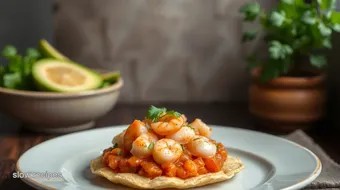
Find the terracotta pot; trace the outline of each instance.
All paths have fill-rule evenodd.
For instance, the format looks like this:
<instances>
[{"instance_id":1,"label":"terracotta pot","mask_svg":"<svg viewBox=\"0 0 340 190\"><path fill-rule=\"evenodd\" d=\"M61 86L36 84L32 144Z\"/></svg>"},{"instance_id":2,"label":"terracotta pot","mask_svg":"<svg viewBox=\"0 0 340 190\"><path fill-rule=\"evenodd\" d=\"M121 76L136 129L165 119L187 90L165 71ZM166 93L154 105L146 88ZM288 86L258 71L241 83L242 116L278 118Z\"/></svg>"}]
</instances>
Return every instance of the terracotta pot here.
<instances>
[{"instance_id":1,"label":"terracotta pot","mask_svg":"<svg viewBox=\"0 0 340 190\"><path fill-rule=\"evenodd\" d=\"M290 131L308 126L313 122L319 119L323 116L325 99L323 81L324 83L324 76L320 75L312 77L280 77L264 83L257 80L257 73L253 72L253 82L249 89L249 94L250 112L259 119L260 123L265 127L269 127L278 130Z\"/></svg>"}]
</instances>

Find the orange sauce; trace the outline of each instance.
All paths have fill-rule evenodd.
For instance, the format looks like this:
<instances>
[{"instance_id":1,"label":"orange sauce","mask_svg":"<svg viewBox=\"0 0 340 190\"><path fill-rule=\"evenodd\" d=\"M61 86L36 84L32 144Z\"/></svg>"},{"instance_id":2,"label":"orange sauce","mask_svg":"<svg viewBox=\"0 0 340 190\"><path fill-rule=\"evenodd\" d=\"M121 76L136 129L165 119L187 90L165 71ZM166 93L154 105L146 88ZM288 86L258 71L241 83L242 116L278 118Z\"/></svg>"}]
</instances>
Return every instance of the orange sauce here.
<instances>
[{"instance_id":1,"label":"orange sauce","mask_svg":"<svg viewBox=\"0 0 340 190\"><path fill-rule=\"evenodd\" d=\"M142 159L128 154L124 152L121 148L111 148L104 150L103 155L103 163L107 166L111 168L114 172L121 173L133 173L138 174L145 177L153 178L159 176L177 177L183 179L184 179L204 174L216 172L220 171L224 163L228 156L227 151L222 143L216 143L217 151L214 157L208 158L203 158L192 156L184 146L184 151L180 158L176 162L164 164L160 165L155 162L152 157Z\"/></svg>"}]
</instances>

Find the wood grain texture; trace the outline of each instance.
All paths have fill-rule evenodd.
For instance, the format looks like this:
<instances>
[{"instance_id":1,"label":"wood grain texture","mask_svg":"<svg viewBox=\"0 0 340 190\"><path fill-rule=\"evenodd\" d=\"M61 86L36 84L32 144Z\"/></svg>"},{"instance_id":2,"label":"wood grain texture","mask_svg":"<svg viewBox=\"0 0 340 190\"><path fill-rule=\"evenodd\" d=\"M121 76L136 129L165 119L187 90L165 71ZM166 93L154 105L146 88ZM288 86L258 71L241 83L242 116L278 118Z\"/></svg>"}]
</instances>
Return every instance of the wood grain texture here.
<instances>
[{"instance_id":1,"label":"wood grain texture","mask_svg":"<svg viewBox=\"0 0 340 190\"><path fill-rule=\"evenodd\" d=\"M7 134L0 137L0 189L10 189L31 190L33 189L19 179L13 179L11 175L15 168L15 164L18 158L28 149L42 142L60 135L50 135L30 132L24 129L18 128L17 130L9 129ZM157 106L164 106L186 114L187 118L194 118L196 117L203 118L207 123L211 124L229 126L255 130L275 134L279 134L256 125L249 112L246 104L228 104L224 103L208 104L153 104ZM143 118L147 112L148 105L144 104L136 104L132 105L128 104L118 104L110 113L97 121L96 128L114 125L129 124L134 118ZM336 145L340 144L340 141L337 134L322 127L324 123L318 123L312 128L305 131L336 161L340 162L340 151Z\"/></svg>"}]
</instances>

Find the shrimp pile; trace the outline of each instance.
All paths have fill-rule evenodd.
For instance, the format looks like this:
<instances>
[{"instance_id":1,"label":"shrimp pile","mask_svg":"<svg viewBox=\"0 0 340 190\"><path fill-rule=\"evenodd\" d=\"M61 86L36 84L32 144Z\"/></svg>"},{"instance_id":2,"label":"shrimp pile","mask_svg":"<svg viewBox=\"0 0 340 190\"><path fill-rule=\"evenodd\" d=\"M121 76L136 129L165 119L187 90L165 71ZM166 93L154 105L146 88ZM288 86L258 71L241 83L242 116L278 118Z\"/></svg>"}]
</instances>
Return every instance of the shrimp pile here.
<instances>
[{"instance_id":1,"label":"shrimp pile","mask_svg":"<svg viewBox=\"0 0 340 190\"><path fill-rule=\"evenodd\" d=\"M158 176L177 177L183 179L193 177L211 172L219 172L227 158L227 152L222 143L218 143L211 139L212 129L200 119L196 119L192 122L188 124L186 116L174 111L168 111L164 108L159 108L151 106L146 117L143 121L135 120L130 124L128 128L113 138L112 142L114 146L105 150L102 156L104 164L116 172L127 173L135 173L146 177L153 178Z\"/></svg>"}]
</instances>

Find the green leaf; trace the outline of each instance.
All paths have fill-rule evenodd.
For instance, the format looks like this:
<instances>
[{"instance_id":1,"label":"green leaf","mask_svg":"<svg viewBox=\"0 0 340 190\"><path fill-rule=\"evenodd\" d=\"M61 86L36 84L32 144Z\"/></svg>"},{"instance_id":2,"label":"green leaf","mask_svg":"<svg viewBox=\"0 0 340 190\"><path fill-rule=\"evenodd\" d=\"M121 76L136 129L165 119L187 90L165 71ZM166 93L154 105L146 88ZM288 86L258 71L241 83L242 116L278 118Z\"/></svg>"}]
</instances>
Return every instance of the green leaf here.
<instances>
[{"instance_id":1,"label":"green leaf","mask_svg":"<svg viewBox=\"0 0 340 190\"><path fill-rule=\"evenodd\" d=\"M331 35L332 31L332 30L323 23L319 23L318 28L320 32L321 35L326 37Z\"/></svg>"},{"instance_id":2,"label":"green leaf","mask_svg":"<svg viewBox=\"0 0 340 190\"><path fill-rule=\"evenodd\" d=\"M294 0L282 0L282 2L286 4L293 5L294 4Z\"/></svg>"},{"instance_id":3,"label":"green leaf","mask_svg":"<svg viewBox=\"0 0 340 190\"><path fill-rule=\"evenodd\" d=\"M311 55L310 57L310 61L311 65L316 66L314 67L320 68L324 67L326 64L326 60L325 56L319 55Z\"/></svg>"},{"instance_id":4,"label":"green leaf","mask_svg":"<svg viewBox=\"0 0 340 190\"><path fill-rule=\"evenodd\" d=\"M32 48L28 48L26 51L26 56L30 58L31 59L36 59L40 57L41 56L40 52L36 49Z\"/></svg>"},{"instance_id":5,"label":"green leaf","mask_svg":"<svg viewBox=\"0 0 340 190\"><path fill-rule=\"evenodd\" d=\"M152 105L151 105L147 113L147 116L145 116L153 122L158 121L159 117L167 111L166 108L158 108Z\"/></svg>"},{"instance_id":6,"label":"green leaf","mask_svg":"<svg viewBox=\"0 0 340 190\"><path fill-rule=\"evenodd\" d=\"M244 34L242 38L242 41L245 42L246 41L250 41L256 38L257 32L255 31L248 31L245 33Z\"/></svg>"},{"instance_id":7,"label":"green leaf","mask_svg":"<svg viewBox=\"0 0 340 190\"><path fill-rule=\"evenodd\" d=\"M8 66L8 68L9 72L13 73L17 72L21 72L21 67L22 57L20 55L16 55L12 57L11 56L10 62Z\"/></svg>"},{"instance_id":8,"label":"green leaf","mask_svg":"<svg viewBox=\"0 0 340 190\"><path fill-rule=\"evenodd\" d=\"M184 126L187 127L191 128L189 129L195 130L195 128L189 125Z\"/></svg>"},{"instance_id":9,"label":"green leaf","mask_svg":"<svg viewBox=\"0 0 340 190\"><path fill-rule=\"evenodd\" d=\"M289 45L283 44L277 41L272 41L271 40L269 49L270 57L273 59L285 59L288 55L292 54L293 50L292 49Z\"/></svg>"},{"instance_id":10,"label":"green leaf","mask_svg":"<svg viewBox=\"0 0 340 190\"><path fill-rule=\"evenodd\" d=\"M185 148L183 144L181 144L182 150L183 151L185 151Z\"/></svg>"},{"instance_id":11,"label":"green leaf","mask_svg":"<svg viewBox=\"0 0 340 190\"><path fill-rule=\"evenodd\" d=\"M181 115L182 114L173 110L170 111L165 112L167 113L165 114L170 115L177 117L180 117Z\"/></svg>"},{"instance_id":12,"label":"green leaf","mask_svg":"<svg viewBox=\"0 0 340 190\"><path fill-rule=\"evenodd\" d=\"M326 38L322 41L322 45L326 48L331 49L332 48L332 44L330 39L329 38Z\"/></svg>"},{"instance_id":13,"label":"green leaf","mask_svg":"<svg viewBox=\"0 0 340 190\"><path fill-rule=\"evenodd\" d=\"M332 24L332 29L337 32L340 32L340 24L334 24L333 26Z\"/></svg>"},{"instance_id":14,"label":"green leaf","mask_svg":"<svg viewBox=\"0 0 340 190\"><path fill-rule=\"evenodd\" d=\"M9 58L15 56L16 56L17 52L16 48L15 47L11 45L6 45L8 46L5 46L1 54L4 58L5 57Z\"/></svg>"},{"instance_id":15,"label":"green leaf","mask_svg":"<svg viewBox=\"0 0 340 190\"><path fill-rule=\"evenodd\" d=\"M291 63L290 59L286 59L279 63L280 65L280 69L281 73L287 74L289 70Z\"/></svg>"},{"instance_id":16,"label":"green leaf","mask_svg":"<svg viewBox=\"0 0 340 190\"><path fill-rule=\"evenodd\" d=\"M244 14L244 20L247 21L254 21L257 17L259 14L261 10L260 4L256 2L252 2L248 3L242 6L239 10L240 12Z\"/></svg>"},{"instance_id":17,"label":"green leaf","mask_svg":"<svg viewBox=\"0 0 340 190\"><path fill-rule=\"evenodd\" d=\"M279 67L274 64L276 62L269 62L265 64L262 68L260 78L261 81L266 82L279 76Z\"/></svg>"},{"instance_id":18,"label":"green leaf","mask_svg":"<svg viewBox=\"0 0 340 190\"><path fill-rule=\"evenodd\" d=\"M304 13L301 19L304 23L312 25L316 23L316 14L311 12L309 9L308 11L304 12Z\"/></svg>"},{"instance_id":19,"label":"green leaf","mask_svg":"<svg viewBox=\"0 0 340 190\"><path fill-rule=\"evenodd\" d=\"M23 64L21 64L22 66L22 73L25 75L29 75L31 74L31 70L32 62L31 62L32 60L28 57L24 57L22 61L23 61Z\"/></svg>"},{"instance_id":20,"label":"green leaf","mask_svg":"<svg viewBox=\"0 0 340 190\"><path fill-rule=\"evenodd\" d=\"M151 142L148 147L148 149L152 150L154 146L154 142Z\"/></svg>"},{"instance_id":21,"label":"green leaf","mask_svg":"<svg viewBox=\"0 0 340 190\"><path fill-rule=\"evenodd\" d=\"M272 25L279 27L282 26L283 22L284 24L285 18L285 12L281 11L282 12L273 11L275 12L272 12L269 19Z\"/></svg>"},{"instance_id":22,"label":"green leaf","mask_svg":"<svg viewBox=\"0 0 340 190\"><path fill-rule=\"evenodd\" d=\"M6 73L8 74L4 74L3 79L3 83L4 87L11 89L14 89L18 87L19 84L20 86L21 81L21 77L20 73Z\"/></svg>"},{"instance_id":23,"label":"green leaf","mask_svg":"<svg viewBox=\"0 0 340 190\"><path fill-rule=\"evenodd\" d=\"M119 147L118 143L116 143L113 145L113 149L118 148Z\"/></svg>"},{"instance_id":24,"label":"green leaf","mask_svg":"<svg viewBox=\"0 0 340 190\"><path fill-rule=\"evenodd\" d=\"M332 12L331 14L330 21L334 24L340 24L340 13L338 12Z\"/></svg>"},{"instance_id":25,"label":"green leaf","mask_svg":"<svg viewBox=\"0 0 340 190\"><path fill-rule=\"evenodd\" d=\"M334 9L336 5L336 0L317 0L318 3L321 9L326 10L330 9Z\"/></svg>"}]
</instances>

